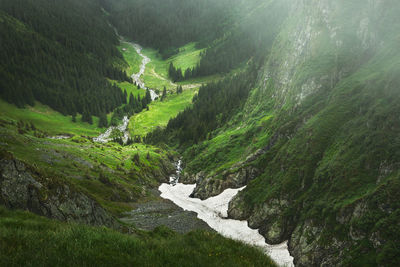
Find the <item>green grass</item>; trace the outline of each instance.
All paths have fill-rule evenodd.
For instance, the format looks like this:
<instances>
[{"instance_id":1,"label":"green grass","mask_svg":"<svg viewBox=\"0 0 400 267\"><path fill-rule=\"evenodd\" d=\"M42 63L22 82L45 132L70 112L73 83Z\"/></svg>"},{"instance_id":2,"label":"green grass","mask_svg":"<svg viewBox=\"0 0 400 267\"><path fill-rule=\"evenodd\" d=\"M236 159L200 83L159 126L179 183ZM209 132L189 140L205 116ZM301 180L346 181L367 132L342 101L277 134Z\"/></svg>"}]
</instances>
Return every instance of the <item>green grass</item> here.
<instances>
[{"instance_id":1,"label":"green grass","mask_svg":"<svg viewBox=\"0 0 400 267\"><path fill-rule=\"evenodd\" d=\"M184 235L177 234L164 227L160 227L151 232L138 232L133 235L126 235L110 229L91 227L70 223L63 223L20 211L10 211L0 205L0 266L7 266L275 266L274 262L259 250L235 241L224 238L218 234L205 231L197 231Z\"/></svg>"},{"instance_id":2,"label":"green grass","mask_svg":"<svg viewBox=\"0 0 400 267\"><path fill-rule=\"evenodd\" d=\"M130 93L132 93L136 98L139 94L142 99L145 96L146 92L146 91L142 89L138 89L135 85L128 82L116 82L117 86L121 88L123 92L125 90L127 93L127 101L129 101L129 99Z\"/></svg>"},{"instance_id":3,"label":"green grass","mask_svg":"<svg viewBox=\"0 0 400 267\"><path fill-rule=\"evenodd\" d=\"M16 158L34 166L42 176L51 178L55 177L74 185L82 191L96 200L110 212L117 215L120 213L131 209L131 203L148 196L147 189L158 186L158 181L167 175L162 172L161 165L168 166L168 153L156 147L144 145L139 143L123 147L115 143L102 144L94 143L90 140L78 136L65 140L56 140L35 137L33 131L19 135L15 126L7 124L0 128L0 143L6 144L5 149L11 152ZM100 178L101 173L106 176L109 183L102 182ZM139 154L139 162L132 160L135 154Z\"/></svg>"},{"instance_id":4,"label":"green grass","mask_svg":"<svg viewBox=\"0 0 400 267\"><path fill-rule=\"evenodd\" d=\"M197 49L195 43L190 43L180 48L179 49L179 54L175 55L168 59L168 63L172 62L173 64L176 68L181 68L183 72L184 70L188 68L192 68L196 66L200 61L200 53L206 49Z\"/></svg>"},{"instance_id":5,"label":"green grass","mask_svg":"<svg viewBox=\"0 0 400 267\"><path fill-rule=\"evenodd\" d=\"M182 111L192 103L192 99L194 95L197 91L197 89L191 89L189 90L184 90L182 94L168 94L166 100L162 101L156 101L151 103L149 107L149 111L144 111L140 113L133 116L130 121L129 128L132 135L139 135L143 136L155 129L157 127L164 127L168 124L169 119L174 117L181 111Z\"/></svg>"},{"instance_id":6,"label":"green grass","mask_svg":"<svg viewBox=\"0 0 400 267\"><path fill-rule=\"evenodd\" d=\"M142 57L140 57L139 53L138 55L134 47L130 44L126 42L121 42L119 47L117 48L119 49L128 65L126 69L127 75L130 76L135 73L139 73L140 67L142 61Z\"/></svg>"},{"instance_id":7,"label":"green grass","mask_svg":"<svg viewBox=\"0 0 400 267\"><path fill-rule=\"evenodd\" d=\"M65 133L77 135L82 135L95 136L105 129L103 129L96 127L98 123L98 118L93 116L93 125L81 122L81 115L77 115L77 122L73 124L71 116L65 116L43 104L36 102L34 107L27 106L26 108L21 109L0 99L0 118L8 120L17 121L21 120L33 123L36 127L46 131L50 135L64 134Z\"/></svg>"},{"instance_id":8,"label":"green grass","mask_svg":"<svg viewBox=\"0 0 400 267\"><path fill-rule=\"evenodd\" d=\"M181 68L183 72L188 68L193 68L200 62L200 53L205 49L197 49L195 43L190 43L178 49L179 53L165 60L160 55L157 50L150 48L143 48L142 53L151 59L151 62L146 65L146 69L142 78L147 87L157 90L161 92L165 86L169 92L175 91L178 84L183 86L185 90L200 86L202 84L207 83L221 79L223 75L213 75L205 77L201 77L188 80L182 82L174 83L168 78L168 68L171 61L175 67ZM136 52L132 45L126 42L121 42L119 49L123 55L125 60L129 64L125 67L129 77L133 73L137 73L142 62L142 58ZM128 95L130 91L136 92L135 90L130 88L129 83L117 83L123 89L129 90Z\"/></svg>"},{"instance_id":9,"label":"green grass","mask_svg":"<svg viewBox=\"0 0 400 267\"><path fill-rule=\"evenodd\" d=\"M14 156L30 165L35 165L45 176L61 178L75 185L96 200L109 211L115 214L131 209L129 203L147 196L147 188L158 186L158 180L165 176L159 166L167 164L167 152L159 148L138 143L123 147L116 143L100 144L92 142L91 138L105 130L86 123L73 123L70 117L66 117L52 110L48 107L38 104L33 108L20 109L1 101L0 110L0 142L5 150L11 152ZM18 132L17 121L23 121L25 125L33 123L37 130L29 130L24 134ZM46 137L58 134L73 134L73 138L65 140L53 140ZM112 186L102 183L99 179L101 173L105 174L111 182ZM139 155L139 162L131 161L135 154ZM151 159L146 159L148 154Z\"/></svg>"},{"instance_id":10,"label":"green grass","mask_svg":"<svg viewBox=\"0 0 400 267\"><path fill-rule=\"evenodd\" d=\"M169 80L168 73L168 64L169 64L167 60L163 60L160 54L156 50L149 48L142 49L142 53L151 59L151 62L146 65L146 69L143 78L145 83L147 87L161 90L165 86L169 91L177 86Z\"/></svg>"},{"instance_id":11,"label":"green grass","mask_svg":"<svg viewBox=\"0 0 400 267\"><path fill-rule=\"evenodd\" d=\"M198 49L195 47L195 43L190 43L180 48L179 49L179 53L166 60L163 60L160 54L156 50L148 48L143 49L143 53L151 59L151 61L147 66L144 76L144 81L148 87L157 89L162 90L164 86L169 90L174 90L178 84L183 85L190 87L194 84L198 85L202 83L210 82L220 78L220 75L216 75L204 77L201 77L177 83L172 83L168 76L168 67L171 62L175 65L173 66L182 68L183 73L187 68L195 67L198 63L200 59L200 54L203 49Z\"/></svg>"}]
</instances>

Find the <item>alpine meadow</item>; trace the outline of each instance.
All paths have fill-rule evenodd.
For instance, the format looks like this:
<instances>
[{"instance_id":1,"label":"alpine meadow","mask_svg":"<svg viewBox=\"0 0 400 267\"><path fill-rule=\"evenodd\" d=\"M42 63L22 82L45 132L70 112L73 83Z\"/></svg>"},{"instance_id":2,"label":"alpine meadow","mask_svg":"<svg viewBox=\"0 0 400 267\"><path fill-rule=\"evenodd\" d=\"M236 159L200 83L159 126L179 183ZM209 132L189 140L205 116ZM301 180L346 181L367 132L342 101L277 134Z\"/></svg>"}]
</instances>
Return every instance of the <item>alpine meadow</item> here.
<instances>
[{"instance_id":1,"label":"alpine meadow","mask_svg":"<svg viewBox=\"0 0 400 267\"><path fill-rule=\"evenodd\" d=\"M0 266L305 266L400 266L400 2L395 0L11 0L0 0Z\"/></svg>"}]
</instances>

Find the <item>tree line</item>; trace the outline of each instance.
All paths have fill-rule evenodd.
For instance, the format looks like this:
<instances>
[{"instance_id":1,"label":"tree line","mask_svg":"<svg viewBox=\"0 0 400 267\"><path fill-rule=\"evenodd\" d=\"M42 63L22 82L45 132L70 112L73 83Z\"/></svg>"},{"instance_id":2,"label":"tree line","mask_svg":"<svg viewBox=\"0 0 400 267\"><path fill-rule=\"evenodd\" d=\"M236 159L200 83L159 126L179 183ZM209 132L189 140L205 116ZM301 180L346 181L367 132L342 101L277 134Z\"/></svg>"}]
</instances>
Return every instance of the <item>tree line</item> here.
<instances>
[{"instance_id":1,"label":"tree line","mask_svg":"<svg viewBox=\"0 0 400 267\"><path fill-rule=\"evenodd\" d=\"M255 63L251 63L247 70L236 75L230 76L218 82L208 84L201 87L198 94L193 99L193 105L185 110L169 121L166 129L157 129L146 136L145 141L149 143L169 142L174 144L178 144L184 146L188 146L212 137L212 131L224 125L236 112L245 102L250 91L253 87L259 65Z\"/></svg>"},{"instance_id":2,"label":"tree line","mask_svg":"<svg viewBox=\"0 0 400 267\"><path fill-rule=\"evenodd\" d=\"M225 74L241 66L251 59L256 61L265 60L265 56L271 47L280 26L288 15L288 5L283 1L276 1L264 8L255 8L254 12L235 27L230 28L224 33L224 37L207 45L207 49L200 53L200 62L193 68L182 69L174 67L171 62L168 70L169 76L173 81L179 81L216 74ZM250 6L256 2L249 2Z\"/></svg>"},{"instance_id":3,"label":"tree line","mask_svg":"<svg viewBox=\"0 0 400 267\"><path fill-rule=\"evenodd\" d=\"M90 122L92 115L99 116L104 113L108 113L124 103L124 95L120 88L108 82L106 78L121 81L132 81L125 72L113 66L116 61L123 61L123 57L116 48L118 40L110 26L106 22L103 12L97 2L92 0L81 1L77 0L56 1L42 0L15 0L0 2L0 77L1 97L7 101L21 107L25 105L34 105L34 101L39 101L64 114L76 116L80 112L86 121Z\"/></svg>"},{"instance_id":4,"label":"tree line","mask_svg":"<svg viewBox=\"0 0 400 267\"><path fill-rule=\"evenodd\" d=\"M223 34L226 22L230 14L229 9L225 8L232 2L227 0L221 0L217 1L211 0L162 0L100 0L103 5L111 15L112 24L115 25L121 34L140 43L141 45L158 49L165 59L178 52L177 48L189 42L198 42L203 46L213 41Z\"/></svg>"},{"instance_id":5,"label":"tree line","mask_svg":"<svg viewBox=\"0 0 400 267\"><path fill-rule=\"evenodd\" d=\"M112 115L110 124L114 126L115 126L121 121L124 116L131 116L135 113L139 113L144 109L148 109L148 105L152 102L151 95L149 89L146 89L146 93L144 97L141 98L139 94L136 98L132 93L130 93L128 101L125 101L125 105L124 105L120 107L116 108ZM127 99L127 93L125 90L124 93L125 99ZM102 126L105 127L107 126Z\"/></svg>"}]
</instances>

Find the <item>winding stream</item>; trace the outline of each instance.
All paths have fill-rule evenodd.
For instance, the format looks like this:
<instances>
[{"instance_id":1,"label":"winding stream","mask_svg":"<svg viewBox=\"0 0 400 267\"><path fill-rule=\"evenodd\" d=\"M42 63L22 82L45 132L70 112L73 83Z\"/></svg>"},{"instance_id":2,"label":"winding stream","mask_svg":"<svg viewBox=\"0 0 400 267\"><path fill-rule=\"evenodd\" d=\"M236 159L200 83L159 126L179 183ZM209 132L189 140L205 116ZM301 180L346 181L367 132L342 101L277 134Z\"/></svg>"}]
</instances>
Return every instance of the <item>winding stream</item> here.
<instances>
[{"instance_id":1,"label":"winding stream","mask_svg":"<svg viewBox=\"0 0 400 267\"><path fill-rule=\"evenodd\" d=\"M129 42L125 42L129 44L136 50L137 54L143 58L142 63L141 63L139 72L135 74L136 73L132 74L131 78L132 78L139 88L147 90L146 89L148 88L144 85L146 84L141 80L141 76L144 75L146 69L146 65L151 62L151 59L146 56L142 53L142 48L140 45L133 43ZM158 96L153 89L149 89L151 96L152 101L159 97Z\"/></svg>"},{"instance_id":2,"label":"winding stream","mask_svg":"<svg viewBox=\"0 0 400 267\"><path fill-rule=\"evenodd\" d=\"M145 83L141 80L141 76L144 75L146 69L146 65L151 62L151 59L146 56L142 53L142 48L140 45L130 42L124 41L123 37L119 35L117 29L110 24L109 24L113 29L116 35L119 37L121 42L125 42L133 47L139 56L143 58L140 68L139 72L132 74L131 78L132 78L139 88L146 90ZM117 129L124 134L122 139L124 144L125 144L130 136L128 129L129 119L126 115L123 119L123 123L116 127L112 126L107 129L105 133L101 134L97 137L93 138L93 142L106 143L112 140L110 136L113 130ZM153 101L159 97L155 91L151 89L149 89L152 101Z\"/></svg>"},{"instance_id":3,"label":"winding stream","mask_svg":"<svg viewBox=\"0 0 400 267\"><path fill-rule=\"evenodd\" d=\"M122 123L116 127L112 126L107 129L105 133L101 134L97 137L93 138L94 143L95 142L102 143L106 143L112 140L110 137L114 129L117 129L124 134L122 139L124 143L126 143L130 135L128 130L129 120L128 116L124 116Z\"/></svg>"}]
</instances>

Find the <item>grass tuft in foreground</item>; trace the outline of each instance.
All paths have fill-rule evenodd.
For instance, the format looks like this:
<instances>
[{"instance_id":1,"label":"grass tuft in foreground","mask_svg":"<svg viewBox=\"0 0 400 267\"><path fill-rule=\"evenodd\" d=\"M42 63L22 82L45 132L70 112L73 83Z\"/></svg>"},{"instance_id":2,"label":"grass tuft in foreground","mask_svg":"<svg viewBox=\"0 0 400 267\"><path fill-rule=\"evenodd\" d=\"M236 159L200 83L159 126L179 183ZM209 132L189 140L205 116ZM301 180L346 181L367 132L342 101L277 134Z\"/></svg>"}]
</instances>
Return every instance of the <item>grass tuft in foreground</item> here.
<instances>
[{"instance_id":1,"label":"grass tuft in foreground","mask_svg":"<svg viewBox=\"0 0 400 267\"><path fill-rule=\"evenodd\" d=\"M127 235L105 228L97 228L74 224L63 223L20 211L10 211L0 205L0 266L94 266L98 265L105 266L276 266L273 262L259 250L232 240L226 239L215 233L204 231L197 231L184 235L178 234L164 227L160 227L151 232L139 232L134 235Z\"/></svg>"}]
</instances>

